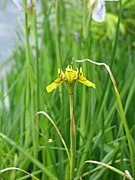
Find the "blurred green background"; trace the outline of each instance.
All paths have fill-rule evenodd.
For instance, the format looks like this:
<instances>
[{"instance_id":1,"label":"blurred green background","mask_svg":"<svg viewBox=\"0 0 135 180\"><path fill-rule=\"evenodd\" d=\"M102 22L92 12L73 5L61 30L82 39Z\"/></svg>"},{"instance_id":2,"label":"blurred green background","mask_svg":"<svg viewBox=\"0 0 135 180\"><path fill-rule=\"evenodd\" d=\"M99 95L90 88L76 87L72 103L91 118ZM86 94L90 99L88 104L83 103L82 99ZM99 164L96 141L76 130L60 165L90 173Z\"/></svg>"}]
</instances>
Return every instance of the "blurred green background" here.
<instances>
[{"instance_id":1,"label":"blurred green background","mask_svg":"<svg viewBox=\"0 0 135 180\"><path fill-rule=\"evenodd\" d=\"M48 94L45 87L52 82L58 77L57 70L60 66L64 71L68 64L72 64L74 69L81 66L86 77L96 84L96 90L83 86L78 83L75 84L74 97L74 115L76 127L76 135L77 139L76 143L77 149L75 175L75 179L79 179L80 167L87 160L95 160L109 164L123 171L128 170L133 177L135 171L131 162L135 161L135 30L135 1L122 0L116 1L106 1L106 18L104 22L98 23L93 20L88 18L89 11L87 7L87 0L39 0L37 3L37 9L27 13L17 11L18 17L14 17L18 24L13 24L16 28L16 41L10 50L10 54L0 60L1 62L0 72L10 66L9 70L1 76L0 81L0 169L16 166L23 169L33 174L41 180L54 179L64 180L69 179L69 167L66 152L56 131L47 118L41 115L38 116L34 122L35 114L39 111L45 111L54 121L61 133L69 149L70 142L69 133L70 120L69 111L69 100L68 93L65 83L51 93ZM122 101L129 128L130 136L134 155L131 158L120 112L112 83L107 72L104 68L96 66L87 62L80 64L72 61L73 56L76 59L81 59L88 58L98 62L104 62L109 65L115 78ZM121 176L105 168L92 164L88 164L84 166L82 174L84 179L94 180L99 179L105 180L124 179ZM8 171L0 175L0 180L15 180L30 179L30 177L19 171ZM2 0L1 7L6 8L10 2ZM8 25L10 19L4 22ZM17 8L13 3L12 7ZM8 53L5 50L4 54Z\"/></svg>"}]
</instances>

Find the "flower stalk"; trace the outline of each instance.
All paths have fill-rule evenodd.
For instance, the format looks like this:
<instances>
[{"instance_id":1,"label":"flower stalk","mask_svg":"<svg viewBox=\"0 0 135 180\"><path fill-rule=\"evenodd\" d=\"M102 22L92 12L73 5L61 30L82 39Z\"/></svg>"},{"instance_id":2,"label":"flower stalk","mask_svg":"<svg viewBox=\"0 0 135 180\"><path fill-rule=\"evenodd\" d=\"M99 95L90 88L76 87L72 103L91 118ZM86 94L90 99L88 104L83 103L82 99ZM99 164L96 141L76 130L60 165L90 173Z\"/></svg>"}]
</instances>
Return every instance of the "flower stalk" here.
<instances>
[{"instance_id":1,"label":"flower stalk","mask_svg":"<svg viewBox=\"0 0 135 180\"><path fill-rule=\"evenodd\" d=\"M89 87L91 87L96 88L95 84L88 80L83 75L83 73L82 68L76 70L73 70L71 65L68 65L65 72L63 72L59 67L58 72L58 77L54 82L47 86L46 85L46 89L48 93L51 92L64 82L66 83L68 89L70 105L70 180L74 180L75 173L74 172L75 168L76 144L76 131L74 119L73 110L73 94L75 82L77 81Z\"/></svg>"},{"instance_id":2,"label":"flower stalk","mask_svg":"<svg viewBox=\"0 0 135 180\"><path fill-rule=\"evenodd\" d=\"M26 136L25 145L27 146L29 143L29 138L28 138L30 135L31 128L30 117L32 113L27 109L31 108L31 104L32 102L32 105L34 108L33 104L33 100L30 100L31 98L32 90L31 86L32 88L31 73L32 75L31 66L31 50L29 36L30 35L28 19L28 15L27 11L23 11L26 13L24 13L25 19L25 32L26 48L26 53L27 73L26 71L27 75L26 86L27 87L26 90L26 107L25 120ZM23 3L23 8L26 9L27 9L27 4L26 0L24 0ZM31 103L30 102L31 101Z\"/></svg>"},{"instance_id":3,"label":"flower stalk","mask_svg":"<svg viewBox=\"0 0 135 180\"><path fill-rule=\"evenodd\" d=\"M76 132L74 119L73 110L73 94L69 94L70 106L70 155L71 159L70 160L70 180L73 180L74 178L75 161L76 149Z\"/></svg>"}]
</instances>

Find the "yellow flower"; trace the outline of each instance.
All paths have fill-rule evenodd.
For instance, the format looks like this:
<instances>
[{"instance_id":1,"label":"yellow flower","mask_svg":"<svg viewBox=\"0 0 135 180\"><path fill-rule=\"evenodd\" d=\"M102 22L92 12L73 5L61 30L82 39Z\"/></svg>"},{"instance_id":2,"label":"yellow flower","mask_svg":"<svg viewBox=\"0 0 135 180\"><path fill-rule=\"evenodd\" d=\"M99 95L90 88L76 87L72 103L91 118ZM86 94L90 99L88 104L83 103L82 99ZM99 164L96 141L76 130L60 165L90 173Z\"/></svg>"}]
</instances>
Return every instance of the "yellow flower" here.
<instances>
[{"instance_id":1,"label":"yellow flower","mask_svg":"<svg viewBox=\"0 0 135 180\"><path fill-rule=\"evenodd\" d=\"M66 83L68 87L69 94L73 94L74 85L76 81L78 81L83 84L89 87L92 86L90 87L96 88L95 84L88 80L83 76L82 68L81 67L79 71L78 69L78 67L76 71L72 69L72 66L70 65L68 65L66 69L65 74L59 67L58 72L58 78L52 83L46 87L46 89L48 93L53 91L55 89L61 84L64 82L66 82Z\"/></svg>"}]
</instances>

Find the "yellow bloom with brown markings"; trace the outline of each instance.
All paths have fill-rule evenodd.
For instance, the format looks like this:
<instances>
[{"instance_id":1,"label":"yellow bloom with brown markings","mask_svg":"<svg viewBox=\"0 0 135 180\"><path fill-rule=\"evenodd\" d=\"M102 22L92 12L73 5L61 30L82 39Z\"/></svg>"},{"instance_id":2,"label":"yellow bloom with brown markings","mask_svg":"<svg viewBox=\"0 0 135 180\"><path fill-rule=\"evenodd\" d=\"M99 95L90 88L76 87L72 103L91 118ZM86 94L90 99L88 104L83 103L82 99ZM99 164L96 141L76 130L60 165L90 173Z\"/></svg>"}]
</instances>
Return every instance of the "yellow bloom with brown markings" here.
<instances>
[{"instance_id":1,"label":"yellow bloom with brown markings","mask_svg":"<svg viewBox=\"0 0 135 180\"><path fill-rule=\"evenodd\" d=\"M83 76L83 73L82 68L78 69L78 67L76 71L72 69L72 66L70 65L68 65L66 69L65 74L59 67L58 72L58 78L52 83L46 87L47 92L49 93L53 91L55 89L61 84L64 82L66 82L66 83L68 87L69 94L73 94L74 85L76 81L78 81L83 84L89 87L92 86L90 87L96 88L95 84L90 81L86 79L87 78Z\"/></svg>"}]
</instances>

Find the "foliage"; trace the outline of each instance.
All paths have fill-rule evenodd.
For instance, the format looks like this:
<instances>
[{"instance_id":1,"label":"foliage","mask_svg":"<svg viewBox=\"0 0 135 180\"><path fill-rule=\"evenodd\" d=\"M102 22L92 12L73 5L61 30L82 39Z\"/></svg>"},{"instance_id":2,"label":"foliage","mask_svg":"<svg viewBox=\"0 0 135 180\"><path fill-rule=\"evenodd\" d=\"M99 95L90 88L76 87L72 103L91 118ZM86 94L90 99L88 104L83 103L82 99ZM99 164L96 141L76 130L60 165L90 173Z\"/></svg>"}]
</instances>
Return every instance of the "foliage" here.
<instances>
[{"instance_id":1,"label":"foliage","mask_svg":"<svg viewBox=\"0 0 135 180\"><path fill-rule=\"evenodd\" d=\"M67 65L73 63L74 70L81 65L72 61L72 58L79 59L89 58L101 62L105 62L110 66L116 80L124 108L128 124L134 153L135 151L135 145L134 141L135 135L135 113L134 109L135 103L135 73L134 69L135 65L134 40L134 11L131 10L135 4L125 0L114 2L110 2L106 1L107 15L106 21L102 23L98 23L88 19L88 13L86 1L74 0L76 1L64 0L59 0L53 1L41 0L37 2L42 6L39 12L34 11L31 19L27 19L27 13L24 14L25 20L20 22L22 28L17 33L17 43L10 61L12 65L9 72L0 80L0 160L0 169L11 167L18 167L26 171L31 173L41 180L52 179L69 179L69 169L68 156L56 130L51 124L48 119L41 115L36 117L36 125L35 122L35 114L39 111L44 111L52 118L59 130L68 148L70 145L70 135L69 128L70 120L68 92L64 85L59 87L53 93L48 94L45 87L57 78L57 68L65 69ZM128 170L133 176L135 173L132 169L129 148L123 126L122 119L118 106L113 87L108 75L104 69L93 65L87 62L82 64L85 77L86 77L96 84L96 90L83 86L78 83L75 84L74 97L74 116L76 127L76 145L77 149L75 175L75 179L79 179L80 169L86 160L93 160L108 164L123 171ZM89 163L83 167L82 178L94 180L99 179L121 179L123 178L106 168ZM14 170L0 174L0 179L14 179L16 180L29 179L29 176L19 171ZM27 20L32 22L29 24L25 21Z\"/></svg>"}]
</instances>

